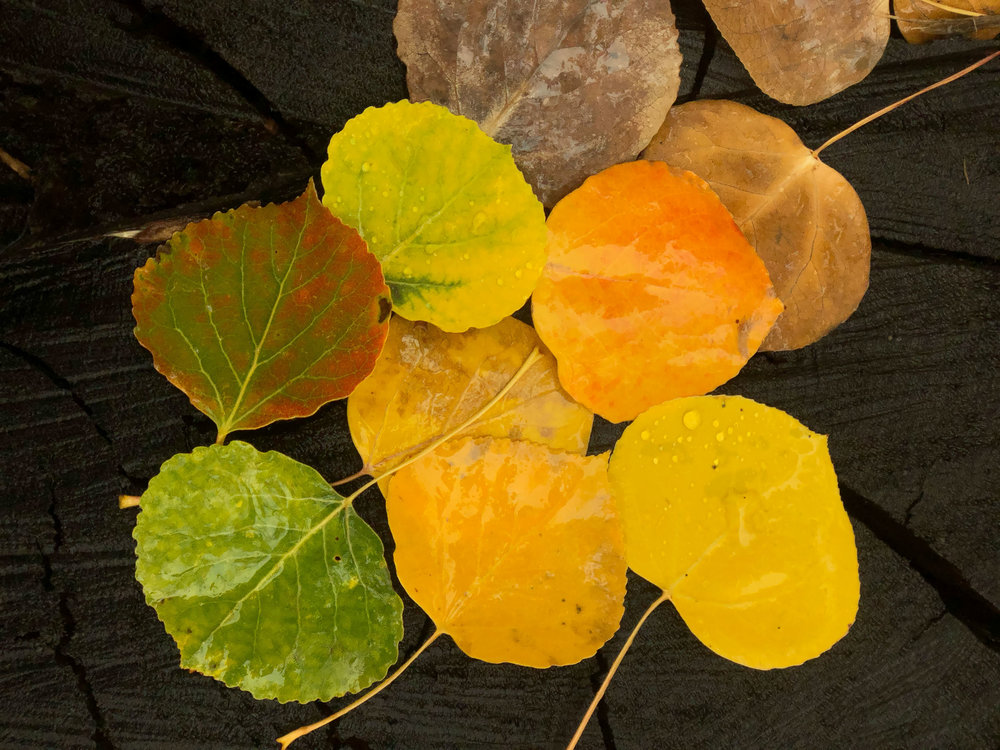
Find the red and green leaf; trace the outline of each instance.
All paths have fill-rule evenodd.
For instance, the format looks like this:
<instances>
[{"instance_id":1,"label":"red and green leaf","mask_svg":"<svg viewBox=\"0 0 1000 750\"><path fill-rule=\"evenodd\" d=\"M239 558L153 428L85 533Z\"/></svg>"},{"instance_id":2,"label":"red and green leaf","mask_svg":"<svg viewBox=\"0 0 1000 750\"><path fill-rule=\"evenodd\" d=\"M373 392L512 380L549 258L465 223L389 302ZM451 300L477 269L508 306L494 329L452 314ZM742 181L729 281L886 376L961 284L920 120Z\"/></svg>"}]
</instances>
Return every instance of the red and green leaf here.
<instances>
[{"instance_id":1,"label":"red and green leaf","mask_svg":"<svg viewBox=\"0 0 1000 750\"><path fill-rule=\"evenodd\" d=\"M379 264L358 234L335 218L322 206L311 183L304 194L291 202L257 208L245 206L188 226L135 273L133 303L137 340L153 354L154 365L218 426L220 442L232 430L259 428L278 420L311 415L326 402L347 396L372 369L385 340L391 303Z\"/></svg>"}]
</instances>

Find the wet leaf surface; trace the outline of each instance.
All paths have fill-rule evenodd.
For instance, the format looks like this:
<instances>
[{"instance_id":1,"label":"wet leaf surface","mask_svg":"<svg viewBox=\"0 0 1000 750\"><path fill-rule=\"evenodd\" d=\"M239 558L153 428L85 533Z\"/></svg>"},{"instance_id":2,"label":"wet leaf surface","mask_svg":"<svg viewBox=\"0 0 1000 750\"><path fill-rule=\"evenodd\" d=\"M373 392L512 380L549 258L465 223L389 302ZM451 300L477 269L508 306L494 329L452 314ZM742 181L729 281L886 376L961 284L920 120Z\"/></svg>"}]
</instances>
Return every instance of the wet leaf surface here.
<instances>
[{"instance_id":1,"label":"wet leaf surface","mask_svg":"<svg viewBox=\"0 0 1000 750\"><path fill-rule=\"evenodd\" d=\"M678 93L681 60L673 14L668 3L657 0L625 0L611 3L595 0L559 0L542 3L519 0L497 3L480 0L401 0L394 25L399 55L407 66L407 82L412 100L430 100L477 121L488 135L513 146L515 159L543 202L551 206L590 175L613 164L632 159L646 145Z\"/></svg>"},{"instance_id":2,"label":"wet leaf surface","mask_svg":"<svg viewBox=\"0 0 1000 750\"><path fill-rule=\"evenodd\" d=\"M632 419L646 408L673 397L704 394L734 376L757 349L781 310L763 264L716 196L700 178L658 162L639 161L613 167L589 179L552 210L548 223L551 234L550 258L533 299L533 318L540 336L556 357L560 381L571 396L611 422Z\"/></svg>"},{"instance_id":3,"label":"wet leaf surface","mask_svg":"<svg viewBox=\"0 0 1000 750\"><path fill-rule=\"evenodd\" d=\"M379 475L465 421L504 387L535 347L542 345L532 327L508 317L493 327L456 334L447 334L427 323L415 323L393 316L386 345L374 371L348 400L347 414L353 440L364 461L366 473ZM592 413L570 399L558 383L554 358L546 352L503 399L462 434L530 440L560 450L582 454L586 452L593 419ZM384 493L388 480L381 484Z\"/></svg>"},{"instance_id":4,"label":"wet leaf surface","mask_svg":"<svg viewBox=\"0 0 1000 750\"><path fill-rule=\"evenodd\" d=\"M645 412L626 429L610 460L609 474L624 521L627 562L634 571L663 589L697 638L722 657L760 669L794 666L825 652L845 634L856 617L859 595L859 576L853 529L842 504L825 436L815 434L784 412L741 397L717 396L673 400Z\"/></svg>"},{"instance_id":5,"label":"wet leaf surface","mask_svg":"<svg viewBox=\"0 0 1000 750\"><path fill-rule=\"evenodd\" d=\"M488 662L510 662L539 668L575 663L594 654L616 631L623 611L625 571L619 522L608 484L606 456L588 457L556 452L534 443L486 438L462 438L448 443L396 474L391 483L386 509L396 546L394 560L401 583L442 632L448 633L468 656Z\"/></svg>"},{"instance_id":6,"label":"wet leaf surface","mask_svg":"<svg viewBox=\"0 0 1000 750\"><path fill-rule=\"evenodd\" d=\"M334 215L358 230L380 262L392 295L394 310L407 319L428 321L451 332L492 325L521 307L531 292L544 264L546 236L543 210L514 163L508 147L493 142L472 122L431 103L413 104L405 101L365 110L330 140L328 159L322 167L323 201Z\"/></svg>"},{"instance_id":7,"label":"wet leaf surface","mask_svg":"<svg viewBox=\"0 0 1000 750\"><path fill-rule=\"evenodd\" d=\"M819 160L786 123L741 104L720 100L690 102L672 109L658 134L642 155L694 172L709 182L765 264L777 294L786 307L760 348L767 350L799 349L821 338L853 313L868 287L871 245L868 223L859 196L843 176Z\"/></svg>"},{"instance_id":8,"label":"wet leaf surface","mask_svg":"<svg viewBox=\"0 0 1000 750\"><path fill-rule=\"evenodd\" d=\"M343 497L334 492L316 471L277 452L262 453L239 441L225 446L214 446L175 456L166 462L143 496L135 532L138 560L135 572L147 599L180 649L182 667L202 672L261 698L304 702L327 699L363 689L383 677L397 657L397 645L402 636L402 602L393 590L380 539Z\"/></svg>"}]
</instances>

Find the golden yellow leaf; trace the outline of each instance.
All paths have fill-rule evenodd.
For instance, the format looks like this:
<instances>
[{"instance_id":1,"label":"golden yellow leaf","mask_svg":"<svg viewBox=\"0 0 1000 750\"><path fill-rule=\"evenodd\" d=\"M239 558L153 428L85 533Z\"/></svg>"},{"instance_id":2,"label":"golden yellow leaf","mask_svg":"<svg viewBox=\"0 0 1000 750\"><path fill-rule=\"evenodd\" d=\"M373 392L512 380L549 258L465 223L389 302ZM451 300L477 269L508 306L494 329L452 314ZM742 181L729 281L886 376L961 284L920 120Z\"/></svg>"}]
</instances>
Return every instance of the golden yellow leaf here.
<instances>
[{"instance_id":1,"label":"golden yellow leaf","mask_svg":"<svg viewBox=\"0 0 1000 750\"><path fill-rule=\"evenodd\" d=\"M859 577L853 531L842 504L825 437L814 433L784 412L740 397L717 396L677 399L648 410L626 429L610 461L609 474L623 519L628 564L634 571L664 589L693 633L710 649L730 660L759 669L794 666L825 652L846 633L855 618L859 596Z\"/></svg>"},{"instance_id":2,"label":"golden yellow leaf","mask_svg":"<svg viewBox=\"0 0 1000 750\"><path fill-rule=\"evenodd\" d=\"M607 481L607 455L591 457L562 453L529 442L486 438L463 438L451 441L399 471L391 483L386 508L396 547L394 559L401 584L443 632L449 634L467 655L487 662L510 662L539 668L575 663L594 654L617 629L622 614L626 580L623 545L619 521Z\"/></svg>"},{"instance_id":3,"label":"golden yellow leaf","mask_svg":"<svg viewBox=\"0 0 1000 750\"><path fill-rule=\"evenodd\" d=\"M364 473L383 474L431 442L461 424L502 389L540 341L531 327L510 317L487 329L475 329L459 334L446 333L427 323L414 323L394 315L390 322L388 340L372 374L361 384L348 400L347 412L352 438L364 461ZM462 434L530 440L556 449L582 454L586 452L594 414L570 399L559 385L554 357L546 351L505 396ZM380 483L384 493L388 479Z\"/></svg>"}]
</instances>

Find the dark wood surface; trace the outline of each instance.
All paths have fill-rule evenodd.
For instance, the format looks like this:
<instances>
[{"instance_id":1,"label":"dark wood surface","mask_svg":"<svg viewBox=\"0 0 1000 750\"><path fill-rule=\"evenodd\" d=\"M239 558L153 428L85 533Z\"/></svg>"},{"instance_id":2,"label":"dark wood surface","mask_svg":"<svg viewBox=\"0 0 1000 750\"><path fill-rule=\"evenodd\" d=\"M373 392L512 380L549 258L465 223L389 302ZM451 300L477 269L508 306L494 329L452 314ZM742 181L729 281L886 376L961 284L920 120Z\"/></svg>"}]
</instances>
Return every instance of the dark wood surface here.
<instances>
[{"instance_id":1,"label":"dark wood surface","mask_svg":"<svg viewBox=\"0 0 1000 750\"><path fill-rule=\"evenodd\" d=\"M406 97L404 69L394 55L392 0L164 0L0 0L0 147L32 167L33 182L0 169L0 747L268 748L275 737L342 704L278 705L178 669L176 650L134 579L133 511L117 509L118 493L141 493L164 459L213 439L212 425L152 368L151 358L133 339L129 299L133 271L156 247L106 235L160 218L198 215L253 199L289 199L320 166L328 136L365 107ZM868 211L874 242L871 288L855 316L824 340L800 352L757 356L725 389L783 408L813 428L827 434L858 541L863 596L856 625L830 653L799 668L761 673L728 663L703 648L666 607L643 630L580 745L586 748L994 748L1000 746L1000 329L1000 62L953 83L831 146L823 158L853 182ZM473 662L446 640L433 646L398 684L332 728L301 742L302 748L557 748L564 745L624 637L622 631L593 660L543 671ZM954 40L911 48L895 35L882 62L863 83L823 103L797 110L761 96L695 1L677 1L684 64L681 97L729 97L752 105L792 123L808 145L817 145L856 119L971 62L997 45ZM314 417L245 435L260 449L280 449L336 480L359 466L346 430L343 404L331 404ZM650 585L632 578L623 626L630 628L655 594ZM430 633L425 616L408 601L404 655ZM380 497L361 500L359 510L388 539ZM599 423L592 448L609 449L621 428Z\"/></svg>"}]
</instances>

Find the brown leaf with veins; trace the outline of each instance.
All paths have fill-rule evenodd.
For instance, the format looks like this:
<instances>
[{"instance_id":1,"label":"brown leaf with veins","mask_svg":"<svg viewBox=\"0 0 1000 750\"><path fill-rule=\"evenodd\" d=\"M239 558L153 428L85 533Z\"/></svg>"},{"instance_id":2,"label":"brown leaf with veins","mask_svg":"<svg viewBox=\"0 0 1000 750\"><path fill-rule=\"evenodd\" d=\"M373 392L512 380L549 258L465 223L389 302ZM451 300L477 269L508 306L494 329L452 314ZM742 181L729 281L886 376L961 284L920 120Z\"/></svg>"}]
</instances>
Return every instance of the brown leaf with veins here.
<instances>
[{"instance_id":1,"label":"brown leaf with veins","mask_svg":"<svg viewBox=\"0 0 1000 750\"><path fill-rule=\"evenodd\" d=\"M476 121L493 139L512 145L514 158L541 200L549 207L589 175L635 156L652 137L677 94L681 59L673 17L667 0L509 0L400 0L394 25L399 56L407 66L407 82L412 101L430 100Z\"/></svg>"},{"instance_id":2,"label":"brown leaf with veins","mask_svg":"<svg viewBox=\"0 0 1000 750\"><path fill-rule=\"evenodd\" d=\"M787 350L800 348L816 341L846 319L856 309L868 285L871 244L866 214L858 195L843 176L820 161L787 124L739 103L717 100L701 100L672 108L659 132L642 157L660 161L694 172L708 181L766 265L776 293L786 307L762 345L761 350Z\"/></svg>"},{"instance_id":3,"label":"brown leaf with veins","mask_svg":"<svg viewBox=\"0 0 1000 750\"><path fill-rule=\"evenodd\" d=\"M920 44L942 38L958 36L981 40L990 40L1000 34L1000 0L947 0L943 2L920 0L894 0L893 7L899 29L906 41L912 44Z\"/></svg>"},{"instance_id":4,"label":"brown leaf with veins","mask_svg":"<svg viewBox=\"0 0 1000 750\"><path fill-rule=\"evenodd\" d=\"M796 105L805 105L821 101L863 79L881 58L890 33L889 0L705 0L705 5L721 33L763 92L780 101Z\"/></svg>"}]
</instances>

